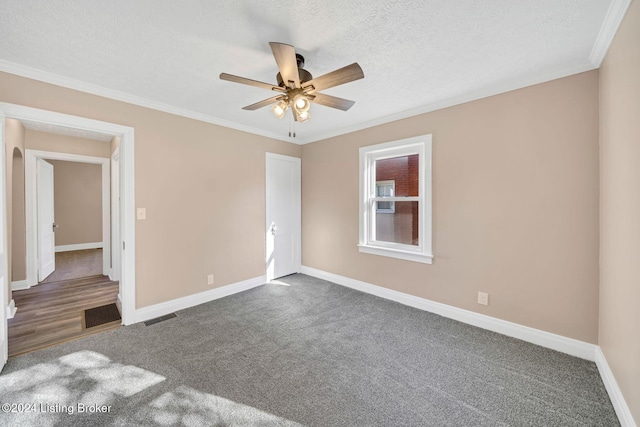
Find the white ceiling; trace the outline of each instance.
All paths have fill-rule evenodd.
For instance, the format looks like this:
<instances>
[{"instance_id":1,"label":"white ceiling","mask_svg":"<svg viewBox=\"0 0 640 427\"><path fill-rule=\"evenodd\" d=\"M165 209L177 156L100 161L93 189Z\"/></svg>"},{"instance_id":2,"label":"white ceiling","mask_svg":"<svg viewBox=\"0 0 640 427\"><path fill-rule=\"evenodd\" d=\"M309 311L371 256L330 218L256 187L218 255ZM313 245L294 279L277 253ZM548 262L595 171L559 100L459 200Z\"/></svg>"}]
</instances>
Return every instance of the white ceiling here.
<instances>
[{"instance_id":1,"label":"white ceiling","mask_svg":"<svg viewBox=\"0 0 640 427\"><path fill-rule=\"evenodd\" d=\"M331 0L319 1L248 0L226 1L118 0L3 0L0 18L0 70L18 74L271 137L304 143L556 78L598 68L630 0L402 0ZM268 45L272 41L292 44L306 59L305 68L316 77L356 61L363 67L365 78L323 92L357 101L348 113L313 104L309 122L296 124L297 139L288 138L289 120L277 120L267 108L248 112L240 108L274 95L270 91L220 80L218 75L224 72L275 84L276 65Z\"/></svg>"}]
</instances>

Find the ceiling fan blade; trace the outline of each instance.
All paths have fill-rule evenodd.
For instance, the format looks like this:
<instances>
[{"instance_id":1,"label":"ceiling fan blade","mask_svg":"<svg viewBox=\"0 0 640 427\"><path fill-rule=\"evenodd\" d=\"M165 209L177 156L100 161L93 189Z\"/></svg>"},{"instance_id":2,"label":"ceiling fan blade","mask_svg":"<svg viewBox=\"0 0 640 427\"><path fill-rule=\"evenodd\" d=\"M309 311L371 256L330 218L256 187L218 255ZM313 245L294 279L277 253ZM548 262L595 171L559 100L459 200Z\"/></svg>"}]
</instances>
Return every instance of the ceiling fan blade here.
<instances>
[{"instance_id":1,"label":"ceiling fan blade","mask_svg":"<svg viewBox=\"0 0 640 427\"><path fill-rule=\"evenodd\" d=\"M355 103L355 101L345 99L333 96L323 94L319 93L314 93L309 96L309 98L312 102L329 107L339 109L345 111L349 110Z\"/></svg>"},{"instance_id":2,"label":"ceiling fan blade","mask_svg":"<svg viewBox=\"0 0 640 427\"><path fill-rule=\"evenodd\" d=\"M364 74L357 62L344 67L321 76L305 83L303 88L307 88L313 85L313 89L309 91L304 91L307 93L311 93L323 90L340 85L353 81L364 78Z\"/></svg>"},{"instance_id":3,"label":"ceiling fan blade","mask_svg":"<svg viewBox=\"0 0 640 427\"><path fill-rule=\"evenodd\" d=\"M290 87L300 88L300 84L299 75L295 50L293 46L286 44L274 42L269 42L270 45L282 78L286 85Z\"/></svg>"},{"instance_id":4,"label":"ceiling fan blade","mask_svg":"<svg viewBox=\"0 0 640 427\"><path fill-rule=\"evenodd\" d=\"M256 110L258 109L274 103L282 99L284 97L281 95L273 97L272 97L256 103L243 107L244 110Z\"/></svg>"},{"instance_id":5,"label":"ceiling fan blade","mask_svg":"<svg viewBox=\"0 0 640 427\"><path fill-rule=\"evenodd\" d=\"M225 73L221 73L219 77L223 80L244 84L265 89L270 90L282 92L285 90L283 88L266 83L254 80Z\"/></svg>"}]
</instances>

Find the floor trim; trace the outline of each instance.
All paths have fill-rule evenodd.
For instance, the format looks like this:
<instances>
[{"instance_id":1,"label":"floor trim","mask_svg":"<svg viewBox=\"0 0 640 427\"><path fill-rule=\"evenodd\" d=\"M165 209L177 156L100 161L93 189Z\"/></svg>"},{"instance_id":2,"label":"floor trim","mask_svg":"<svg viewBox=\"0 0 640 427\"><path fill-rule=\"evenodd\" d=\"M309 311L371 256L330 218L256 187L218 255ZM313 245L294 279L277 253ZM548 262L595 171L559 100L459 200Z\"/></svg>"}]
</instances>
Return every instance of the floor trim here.
<instances>
[{"instance_id":1,"label":"floor trim","mask_svg":"<svg viewBox=\"0 0 640 427\"><path fill-rule=\"evenodd\" d=\"M413 307L505 335L548 348L591 361L595 361L596 345L496 318L448 305L400 292L306 266L302 266L301 272L308 275L330 281L334 283Z\"/></svg>"},{"instance_id":2,"label":"floor trim","mask_svg":"<svg viewBox=\"0 0 640 427\"><path fill-rule=\"evenodd\" d=\"M122 304L120 292L117 297L116 303L117 307L121 314L122 314ZM110 278L110 280L113 280L111 277Z\"/></svg>"},{"instance_id":3,"label":"floor trim","mask_svg":"<svg viewBox=\"0 0 640 427\"><path fill-rule=\"evenodd\" d=\"M595 353L595 361L604 384L614 408L622 427L636 427L635 421L613 374L609 366L605 356L601 348L598 346Z\"/></svg>"},{"instance_id":4,"label":"floor trim","mask_svg":"<svg viewBox=\"0 0 640 427\"><path fill-rule=\"evenodd\" d=\"M260 276L254 278L191 295L169 301L138 309L135 312L135 323L143 322L158 317L224 297L248 290L266 283L266 276Z\"/></svg>"},{"instance_id":5,"label":"floor trim","mask_svg":"<svg viewBox=\"0 0 640 427\"><path fill-rule=\"evenodd\" d=\"M29 289L32 286L29 286L27 280L25 279L26 280L15 281L11 282L11 290L14 291Z\"/></svg>"},{"instance_id":6,"label":"floor trim","mask_svg":"<svg viewBox=\"0 0 640 427\"><path fill-rule=\"evenodd\" d=\"M8 305L7 310L7 319L11 319L14 317L17 310L17 308L15 305L15 301L13 298Z\"/></svg>"},{"instance_id":7,"label":"floor trim","mask_svg":"<svg viewBox=\"0 0 640 427\"><path fill-rule=\"evenodd\" d=\"M75 244L55 246L55 253L62 252L82 250L95 249L103 248L103 242L93 242L89 243Z\"/></svg>"}]
</instances>

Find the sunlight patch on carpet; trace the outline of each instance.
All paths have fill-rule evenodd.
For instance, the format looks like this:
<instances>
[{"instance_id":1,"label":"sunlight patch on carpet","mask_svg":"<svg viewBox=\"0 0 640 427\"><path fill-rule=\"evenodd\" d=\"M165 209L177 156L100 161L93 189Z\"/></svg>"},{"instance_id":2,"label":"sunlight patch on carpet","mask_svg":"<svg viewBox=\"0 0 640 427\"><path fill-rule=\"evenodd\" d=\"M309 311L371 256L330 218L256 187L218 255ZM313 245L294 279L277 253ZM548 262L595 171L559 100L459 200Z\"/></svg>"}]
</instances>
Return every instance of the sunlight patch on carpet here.
<instances>
[{"instance_id":1,"label":"sunlight patch on carpet","mask_svg":"<svg viewBox=\"0 0 640 427\"><path fill-rule=\"evenodd\" d=\"M80 403L88 405L106 405L121 397L129 397L161 382L167 378L144 369L112 362L108 357L94 351L80 351L66 355L47 363L38 364L0 377L0 394L11 395L14 402L27 402L39 405L62 405L75 407ZM64 414L45 414L49 416Z\"/></svg>"},{"instance_id":2,"label":"sunlight patch on carpet","mask_svg":"<svg viewBox=\"0 0 640 427\"><path fill-rule=\"evenodd\" d=\"M268 283L271 284L272 284L284 286L291 286L290 284L277 280L273 280Z\"/></svg>"},{"instance_id":3,"label":"sunlight patch on carpet","mask_svg":"<svg viewBox=\"0 0 640 427\"><path fill-rule=\"evenodd\" d=\"M303 426L301 424L285 419L250 406L235 402L231 400L211 394L202 392L187 386L181 385L173 391L165 393L149 403L149 405L137 414L139 422L152 420L154 424L165 425L187 425L191 426L216 425L267 425L290 426Z\"/></svg>"}]
</instances>

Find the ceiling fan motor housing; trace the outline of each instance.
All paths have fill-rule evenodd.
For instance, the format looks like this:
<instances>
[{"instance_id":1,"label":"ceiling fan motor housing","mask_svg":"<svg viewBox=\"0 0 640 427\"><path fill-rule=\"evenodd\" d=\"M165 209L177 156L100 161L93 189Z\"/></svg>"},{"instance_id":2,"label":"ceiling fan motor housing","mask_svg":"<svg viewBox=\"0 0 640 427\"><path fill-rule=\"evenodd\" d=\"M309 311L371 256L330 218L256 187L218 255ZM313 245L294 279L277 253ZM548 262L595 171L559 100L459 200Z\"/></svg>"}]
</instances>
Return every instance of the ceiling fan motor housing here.
<instances>
[{"instance_id":1,"label":"ceiling fan motor housing","mask_svg":"<svg viewBox=\"0 0 640 427\"><path fill-rule=\"evenodd\" d=\"M299 78L301 83L308 82L306 81L311 81L313 78L311 74L308 71L301 68L298 68ZM278 86L283 87L287 87L284 82L282 78L280 73L277 73L276 78Z\"/></svg>"},{"instance_id":2,"label":"ceiling fan motor housing","mask_svg":"<svg viewBox=\"0 0 640 427\"><path fill-rule=\"evenodd\" d=\"M306 70L303 69L305 62L304 57L296 52L296 60L298 68L299 77L300 83L304 83L313 79L312 75ZM287 87L284 82L281 76L281 72L277 72L276 78L278 86L283 87Z\"/></svg>"}]
</instances>

